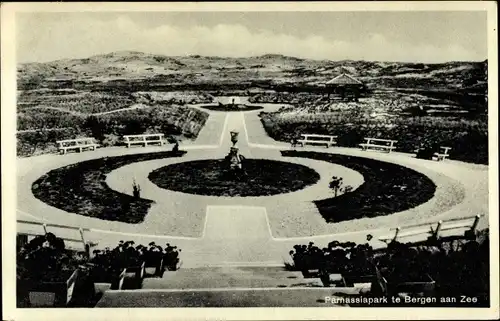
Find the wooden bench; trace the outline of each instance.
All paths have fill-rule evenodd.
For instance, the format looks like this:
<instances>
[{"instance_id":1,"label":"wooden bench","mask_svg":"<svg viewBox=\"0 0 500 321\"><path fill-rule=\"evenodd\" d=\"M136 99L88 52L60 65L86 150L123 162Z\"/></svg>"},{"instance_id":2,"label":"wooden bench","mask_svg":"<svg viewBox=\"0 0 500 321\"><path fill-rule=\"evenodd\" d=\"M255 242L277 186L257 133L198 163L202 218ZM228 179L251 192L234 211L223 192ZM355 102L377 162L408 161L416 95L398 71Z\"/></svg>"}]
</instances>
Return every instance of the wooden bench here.
<instances>
[{"instance_id":1,"label":"wooden bench","mask_svg":"<svg viewBox=\"0 0 500 321\"><path fill-rule=\"evenodd\" d=\"M457 235L460 231L465 236L468 234L474 234L479 222L481 215L467 217L450 219L445 221L441 221L430 223L426 223L393 228L394 234L379 237L379 240L384 242L393 241L397 241L401 239L412 237L421 238L422 241L430 238L437 239L444 236Z\"/></svg>"},{"instance_id":2,"label":"wooden bench","mask_svg":"<svg viewBox=\"0 0 500 321\"><path fill-rule=\"evenodd\" d=\"M384 139L372 138L364 138L366 143L362 143L358 145L364 150L372 149L385 151L389 153L394 149L397 148L393 145L398 142L395 140Z\"/></svg>"},{"instance_id":3,"label":"wooden bench","mask_svg":"<svg viewBox=\"0 0 500 321\"><path fill-rule=\"evenodd\" d=\"M449 156L448 151L451 150L451 147L440 146L440 150L441 151L434 153L434 155L437 159L437 161L441 161L446 159Z\"/></svg>"},{"instance_id":4,"label":"wooden bench","mask_svg":"<svg viewBox=\"0 0 500 321\"><path fill-rule=\"evenodd\" d=\"M131 145L136 144L142 145L145 147L149 145L147 144L160 144L161 147L164 143L164 142L163 138L164 134L143 134L139 135L125 135L124 138L126 144L129 149Z\"/></svg>"},{"instance_id":5,"label":"wooden bench","mask_svg":"<svg viewBox=\"0 0 500 321\"><path fill-rule=\"evenodd\" d=\"M336 144L337 142L336 143L337 136L326 135L308 134L302 134L300 139L296 141L302 146L306 144L314 144L325 145L327 148L332 146Z\"/></svg>"},{"instance_id":6,"label":"wooden bench","mask_svg":"<svg viewBox=\"0 0 500 321\"><path fill-rule=\"evenodd\" d=\"M76 150L80 152L84 150L90 149L95 151L96 149L99 145L96 143L94 138L78 138L76 139L71 139L58 141L56 142L60 145L59 146L58 148L61 154L66 154L68 150Z\"/></svg>"}]
</instances>

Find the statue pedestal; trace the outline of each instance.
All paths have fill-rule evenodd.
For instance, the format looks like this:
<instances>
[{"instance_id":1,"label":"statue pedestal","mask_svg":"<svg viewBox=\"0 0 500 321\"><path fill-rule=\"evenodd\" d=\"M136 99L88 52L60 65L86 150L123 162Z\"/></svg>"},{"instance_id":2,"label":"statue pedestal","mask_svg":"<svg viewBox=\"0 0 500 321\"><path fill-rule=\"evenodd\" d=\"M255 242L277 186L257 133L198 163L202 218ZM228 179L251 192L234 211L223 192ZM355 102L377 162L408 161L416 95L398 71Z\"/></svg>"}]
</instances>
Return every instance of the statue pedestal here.
<instances>
[{"instance_id":1,"label":"statue pedestal","mask_svg":"<svg viewBox=\"0 0 500 321\"><path fill-rule=\"evenodd\" d=\"M230 170L241 170L242 168L242 157L239 153L238 148L234 147L231 147L229 154L225 157L228 162L228 166Z\"/></svg>"}]
</instances>

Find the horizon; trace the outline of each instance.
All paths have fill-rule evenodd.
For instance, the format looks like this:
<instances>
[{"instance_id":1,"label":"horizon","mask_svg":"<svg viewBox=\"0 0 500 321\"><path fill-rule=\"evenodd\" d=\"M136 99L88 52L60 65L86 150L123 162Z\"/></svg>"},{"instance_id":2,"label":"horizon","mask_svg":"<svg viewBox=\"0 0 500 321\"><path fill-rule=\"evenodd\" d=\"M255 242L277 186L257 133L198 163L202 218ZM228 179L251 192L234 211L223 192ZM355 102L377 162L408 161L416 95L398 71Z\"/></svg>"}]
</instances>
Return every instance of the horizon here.
<instances>
[{"instance_id":1,"label":"horizon","mask_svg":"<svg viewBox=\"0 0 500 321\"><path fill-rule=\"evenodd\" d=\"M206 57L243 58L273 54L302 59L338 61L367 61L413 63L476 62L487 60L487 17L485 11L435 11L381 12L132 12L110 13L99 12L35 13L18 13L16 20L16 33L17 61L21 63L48 62L65 59L83 59L88 57L122 51L134 51L171 57L197 55Z\"/></svg>"},{"instance_id":2,"label":"horizon","mask_svg":"<svg viewBox=\"0 0 500 321\"><path fill-rule=\"evenodd\" d=\"M253 56L230 57L228 56L214 56L193 54L187 55L166 55L159 53L148 52L132 50L117 50L119 51L106 52L84 57L64 58L43 62L27 61L29 62L17 62L21 65L28 64L47 64L70 60L80 60L109 55L120 53L137 54L160 56L171 58L193 57L194 58L207 58L230 59L243 59L260 58L266 56L279 56L285 58L289 58L307 61L307 60L316 61L341 62L360 62L383 63L416 64L421 63L429 65L434 64L464 63L478 63L487 62L488 58L481 60L454 60L438 62L431 62L429 63L416 61L412 62L404 61L392 61L370 60L340 59L342 60L319 59L307 58L301 58L293 56L285 55L278 53L269 53Z\"/></svg>"}]
</instances>

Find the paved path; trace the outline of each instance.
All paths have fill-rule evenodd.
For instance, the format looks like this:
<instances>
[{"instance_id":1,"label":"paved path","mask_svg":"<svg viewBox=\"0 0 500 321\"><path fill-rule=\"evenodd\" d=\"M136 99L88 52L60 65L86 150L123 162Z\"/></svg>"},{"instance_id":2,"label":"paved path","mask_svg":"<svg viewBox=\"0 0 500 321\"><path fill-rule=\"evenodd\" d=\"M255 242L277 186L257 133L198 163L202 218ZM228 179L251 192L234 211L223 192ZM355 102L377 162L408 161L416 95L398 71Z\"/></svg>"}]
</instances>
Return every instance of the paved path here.
<instances>
[{"instance_id":1,"label":"paved path","mask_svg":"<svg viewBox=\"0 0 500 321\"><path fill-rule=\"evenodd\" d=\"M479 214L488 215L488 167L452 161L439 162L418 160L407 154L397 153L390 154L366 152L348 148L333 148L329 149L309 147L303 149L366 157L395 163L423 172L438 185L434 198L428 202L407 211L386 216L331 224L325 222L311 201L331 196L328 186L328 178L335 174L353 182L349 185L359 186L362 182L362 176L341 166L324 162L297 158L282 158L278 150L288 148L287 144L276 142L266 135L258 116L259 111L230 113L209 111L209 119L195 142L180 145L189 153L180 159L155 160L127 165L108 174L107 182L110 187L121 192L131 194L128 181L134 176L142 188L142 195L156 201L143 224L130 224L105 221L64 212L37 200L31 192L31 183L49 170L88 159L164 150L166 147L130 148L107 148L79 154L57 155L44 155L28 158L18 159L18 219L31 220L41 220L85 227L91 229L84 234L89 239L99 242L100 247L113 246L120 240L132 239L137 243L148 244L151 240L161 245L169 242L178 246L184 250L181 256L186 267L225 264L260 262L264 264L281 264L286 257L293 244L313 241L321 246L333 240L363 242L368 232L375 236L389 233L389 227L438 219ZM243 155L254 158L279 159L306 165L318 171L322 177L319 183L300 191L268 197L251 198L224 198L196 196L159 189L146 178L151 170L176 162L189 160L224 157L231 145L229 133L232 129L241 132L238 146ZM61 229L53 229L58 235L71 234L72 238L78 237L78 232ZM277 110L280 105L264 104L265 111ZM19 224L20 229L35 229L40 227Z\"/></svg>"}]
</instances>

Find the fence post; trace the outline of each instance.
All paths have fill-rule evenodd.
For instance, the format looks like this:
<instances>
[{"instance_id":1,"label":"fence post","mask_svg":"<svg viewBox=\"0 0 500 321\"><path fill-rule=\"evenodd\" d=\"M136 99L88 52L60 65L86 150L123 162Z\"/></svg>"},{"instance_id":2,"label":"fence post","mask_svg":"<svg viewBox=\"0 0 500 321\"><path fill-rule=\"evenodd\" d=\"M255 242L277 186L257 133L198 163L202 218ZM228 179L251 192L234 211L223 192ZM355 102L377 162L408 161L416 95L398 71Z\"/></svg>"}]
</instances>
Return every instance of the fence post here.
<instances>
[{"instance_id":1,"label":"fence post","mask_svg":"<svg viewBox=\"0 0 500 321\"><path fill-rule=\"evenodd\" d=\"M82 228L80 226L79 230L81 238L84 248L85 251L88 257L90 257L90 247L88 247L86 241L85 242L84 232Z\"/></svg>"},{"instance_id":2,"label":"fence post","mask_svg":"<svg viewBox=\"0 0 500 321\"><path fill-rule=\"evenodd\" d=\"M441 219L438 223L438 224L435 231L434 230L434 235L433 235L436 241L439 237L439 233L442 226L442 222L443 223Z\"/></svg>"},{"instance_id":3,"label":"fence post","mask_svg":"<svg viewBox=\"0 0 500 321\"><path fill-rule=\"evenodd\" d=\"M475 233L475 231L477 227L481 216L476 214L475 219L472 225L470 231L472 232L470 233Z\"/></svg>"},{"instance_id":4,"label":"fence post","mask_svg":"<svg viewBox=\"0 0 500 321\"><path fill-rule=\"evenodd\" d=\"M393 240L394 241L396 241L400 230L400 227L397 227L395 233Z\"/></svg>"},{"instance_id":5,"label":"fence post","mask_svg":"<svg viewBox=\"0 0 500 321\"><path fill-rule=\"evenodd\" d=\"M42 225L44 230L44 233L47 234L47 224L46 223L42 223L44 224Z\"/></svg>"},{"instance_id":6,"label":"fence post","mask_svg":"<svg viewBox=\"0 0 500 321\"><path fill-rule=\"evenodd\" d=\"M466 238L475 239L476 237L476 230L479 223L479 222L481 215L477 215L476 214L475 219L469 230L465 232L465 236Z\"/></svg>"}]
</instances>

